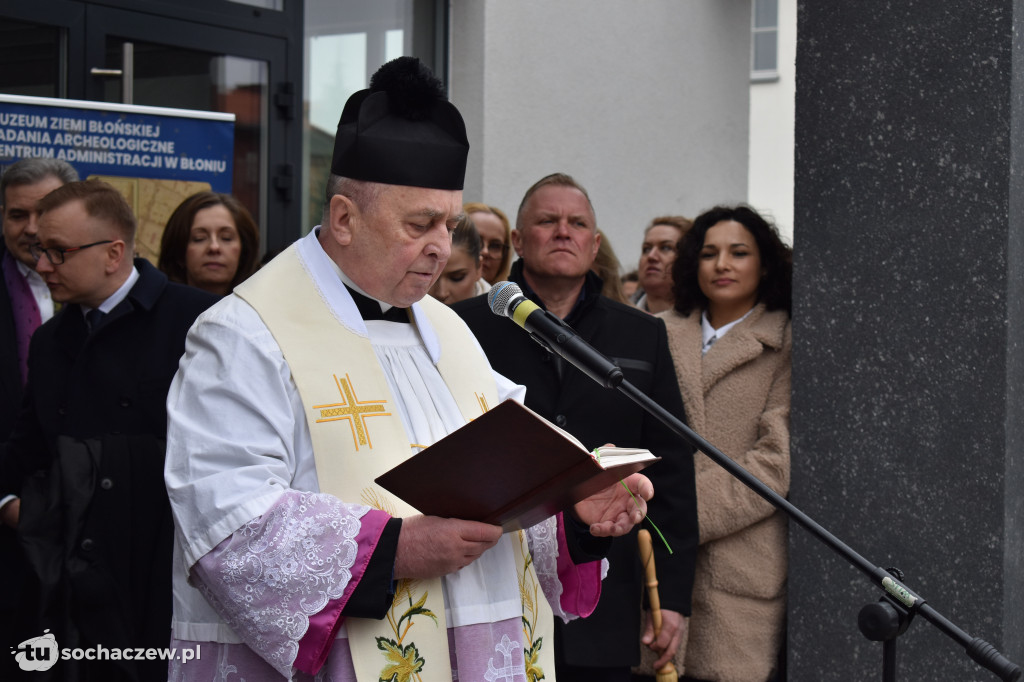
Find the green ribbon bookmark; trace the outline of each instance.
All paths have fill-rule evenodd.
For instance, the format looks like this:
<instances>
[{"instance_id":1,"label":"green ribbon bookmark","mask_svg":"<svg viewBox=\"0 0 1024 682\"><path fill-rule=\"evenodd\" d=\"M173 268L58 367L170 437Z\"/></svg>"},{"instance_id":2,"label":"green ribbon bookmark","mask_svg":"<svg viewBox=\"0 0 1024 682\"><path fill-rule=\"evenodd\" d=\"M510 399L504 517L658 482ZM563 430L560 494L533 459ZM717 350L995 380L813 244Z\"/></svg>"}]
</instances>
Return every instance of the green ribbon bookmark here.
<instances>
[{"instance_id":1,"label":"green ribbon bookmark","mask_svg":"<svg viewBox=\"0 0 1024 682\"><path fill-rule=\"evenodd\" d=\"M663 534L649 515L650 514L645 514L645 519L655 531L671 556L673 554L673 550L668 543ZM630 490L624 481L620 480L620 482L626 490L630 493L635 505L639 508L639 504L634 493Z\"/></svg>"},{"instance_id":2,"label":"green ribbon bookmark","mask_svg":"<svg viewBox=\"0 0 1024 682\"><path fill-rule=\"evenodd\" d=\"M644 518L651 526L666 548L670 555L674 553L672 549L662 533L649 514L645 514ZM630 490L623 480L620 479L620 483L629 493L634 502L638 509L640 506L634 493ZM593 453L595 459L600 463L600 454L598 448L594 448Z\"/></svg>"}]
</instances>

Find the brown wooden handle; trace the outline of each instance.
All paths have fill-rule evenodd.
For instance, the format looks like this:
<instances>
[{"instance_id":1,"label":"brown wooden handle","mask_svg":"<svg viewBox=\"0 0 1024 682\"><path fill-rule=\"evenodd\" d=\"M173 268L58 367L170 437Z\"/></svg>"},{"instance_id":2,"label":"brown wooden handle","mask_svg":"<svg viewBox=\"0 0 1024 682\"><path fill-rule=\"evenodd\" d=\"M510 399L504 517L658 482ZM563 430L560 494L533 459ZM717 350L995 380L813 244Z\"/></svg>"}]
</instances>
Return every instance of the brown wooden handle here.
<instances>
[{"instance_id":1,"label":"brown wooden handle","mask_svg":"<svg viewBox=\"0 0 1024 682\"><path fill-rule=\"evenodd\" d=\"M659 636L662 625L662 618L660 608L660 602L657 589L658 584L654 559L651 535L646 529L640 529L638 533L639 551L645 574L645 581L648 591L648 599L652 617L655 638Z\"/></svg>"},{"instance_id":2,"label":"brown wooden handle","mask_svg":"<svg viewBox=\"0 0 1024 682\"><path fill-rule=\"evenodd\" d=\"M662 618L657 587L658 583L656 572L651 535L646 529L639 529L638 534L639 551L645 574L645 580L648 592L648 600L651 612L655 640L659 636L662 625ZM670 660L656 672L656 682L677 682L678 677L673 662Z\"/></svg>"}]
</instances>

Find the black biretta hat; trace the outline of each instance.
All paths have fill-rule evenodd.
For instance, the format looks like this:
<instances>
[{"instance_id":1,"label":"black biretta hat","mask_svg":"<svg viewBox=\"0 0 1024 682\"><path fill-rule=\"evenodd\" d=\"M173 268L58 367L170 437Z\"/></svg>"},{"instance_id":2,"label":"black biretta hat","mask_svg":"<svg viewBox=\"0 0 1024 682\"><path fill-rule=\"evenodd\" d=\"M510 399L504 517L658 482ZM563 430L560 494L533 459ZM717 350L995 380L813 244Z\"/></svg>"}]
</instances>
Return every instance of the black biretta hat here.
<instances>
[{"instance_id":1,"label":"black biretta hat","mask_svg":"<svg viewBox=\"0 0 1024 682\"><path fill-rule=\"evenodd\" d=\"M353 179L398 185L461 191L463 187L469 146L464 122L456 107L447 100L442 83L417 58L400 57L385 64L371 77L370 88L354 93L347 101L338 126L331 169L334 174Z\"/></svg>"}]
</instances>

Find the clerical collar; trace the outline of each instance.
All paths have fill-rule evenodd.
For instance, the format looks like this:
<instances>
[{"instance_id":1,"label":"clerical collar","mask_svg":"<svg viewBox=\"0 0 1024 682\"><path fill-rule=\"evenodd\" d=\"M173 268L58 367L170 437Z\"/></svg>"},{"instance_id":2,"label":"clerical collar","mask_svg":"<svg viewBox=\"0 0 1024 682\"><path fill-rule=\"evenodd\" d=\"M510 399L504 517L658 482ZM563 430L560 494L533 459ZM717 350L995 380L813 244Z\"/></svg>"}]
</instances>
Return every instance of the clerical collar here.
<instances>
[{"instance_id":1,"label":"clerical collar","mask_svg":"<svg viewBox=\"0 0 1024 682\"><path fill-rule=\"evenodd\" d=\"M349 278L333 259L328 256L328 261L331 265L351 295L363 320L382 320L405 323L410 323L408 308L398 308L370 296L365 292ZM314 231L318 238L321 226L315 226ZM317 237L318 246L323 249Z\"/></svg>"},{"instance_id":2,"label":"clerical collar","mask_svg":"<svg viewBox=\"0 0 1024 682\"><path fill-rule=\"evenodd\" d=\"M346 283L345 285L353 299L361 316L365 321L378 320L406 323L410 322L407 308L394 307L363 294ZM383 309L386 305L387 311Z\"/></svg>"}]
</instances>

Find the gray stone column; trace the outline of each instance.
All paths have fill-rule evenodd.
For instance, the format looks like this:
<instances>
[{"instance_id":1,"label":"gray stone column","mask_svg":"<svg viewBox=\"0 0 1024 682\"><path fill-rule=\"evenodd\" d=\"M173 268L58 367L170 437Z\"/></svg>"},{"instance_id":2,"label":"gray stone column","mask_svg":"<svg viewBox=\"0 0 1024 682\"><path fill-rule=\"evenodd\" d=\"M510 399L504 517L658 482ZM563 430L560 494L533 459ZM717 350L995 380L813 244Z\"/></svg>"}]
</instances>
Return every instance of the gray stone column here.
<instances>
[{"instance_id":1,"label":"gray stone column","mask_svg":"<svg viewBox=\"0 0 1024 682\"><path fill-rule=\"evenodd\" d=\"M1018 664L1024 665L1024 188L1024 60L1021 53L1023 1L949 2L862 0L855 2L800 2L798 25L796 129L793 450L792 501L876 565L903 569L907 585L969 634L989 641ZM881 680L882 646L865 640L857 628L858 609L881 595L867 579L797 526L790 530L789 680ZM995 680L932 624L918 618L898 643L898 680Z\"/></svg>"}]
</instances>

